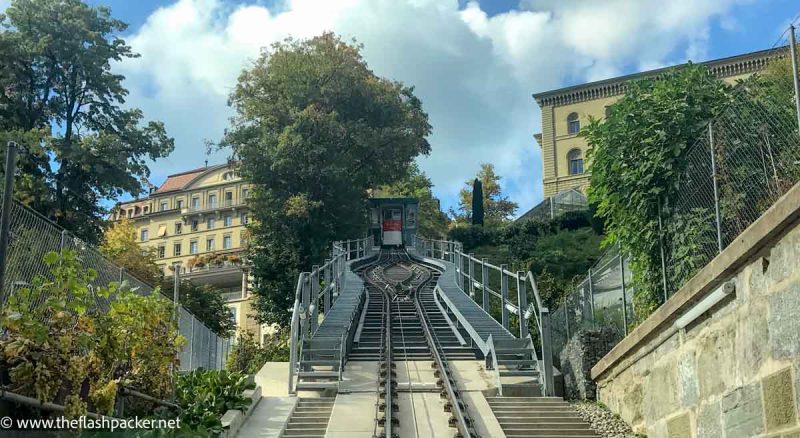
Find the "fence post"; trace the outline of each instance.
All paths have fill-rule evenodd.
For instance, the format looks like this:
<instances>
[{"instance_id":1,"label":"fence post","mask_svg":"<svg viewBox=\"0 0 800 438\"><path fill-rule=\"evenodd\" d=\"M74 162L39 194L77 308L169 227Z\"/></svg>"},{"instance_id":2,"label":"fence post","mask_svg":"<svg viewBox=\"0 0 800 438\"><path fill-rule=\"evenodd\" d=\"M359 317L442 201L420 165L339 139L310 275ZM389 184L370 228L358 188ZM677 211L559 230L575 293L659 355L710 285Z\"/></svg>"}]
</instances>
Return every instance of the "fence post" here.
<instances>
[{"instance_id":1,"label":"fence post","mask_svg":"<svg viewBox=\"0 0 800 438\"><path fill-rule=\"evenodd\" d=\"M4 279L9 240L10 228L10 213L13 197L13 187L16 168L17 144L12 141L8 141L7 146L4 181L4 190L2 204L2 211L0 214L0 291L4 291ZM2 309L2 300L0 300L0 309Z\"/></svg>"},{"instance_id":2,"label":"fence post","mask_svg":"<svg viewBox=\"0 0 800 438\"><path fill-rule=\"evenodd\" d=\"M470 252L468 261L469 289L469 293L470 297L474 300L475 291L474 288L474 254Z\"/></svg>"},{"instance_id":3,"label":"fence post","mask_svg":"<svg viewBox=\"0 0 800 438\"><path fill-rule=\"evenodd\" d=\"M319 266L313 264L312 268L310 289L310 298L309 315L310 329L312 334L316 331L318 324L318 320L319 280Z\"/></svg>"},{"instance_id":4,"label":"fence post","mask_svg":"<svg viewBox=\"0 0 800 438\"><path fill-rule=\"evenodd\" d=\"M714 143L713 126L713 122L709 122L708 126L708 130L711 159L711 167L714 199L716 227L717 235L718 251L721 253L723 249L722 233L721 226L720 203L716 168L716 161Z\"/></svg>"},{"instance_id":5,"label":"fence post","mask_svg":"<svg viewBox=\"0 0 800 438\"><path fill-rule=\"evenodd\" d=\"M545 395L550 397L555 396L554 387L553 365L551 325L549 309L545 308L541 308L540 311L542 330L542 356L545 379Z\"/></svg>"},{"instance_id":6,"label":"fence post","mask_svg":"<svg viewBox=\"0 0 800 438\"><path fill-rule=\"evenodd\" d=\"M517 271L517 276L518 309L520 339L524 339L528 334L527 319L526 321L525 315L527 308L527 296L525 279L527 279L526 272Z\"/></svg>"},{"instance_id":7,"label":"fence post","mask_svg":"<svg viewBox=\"0 0 800 438\"><path fill-rule=\"evenodd\" d=\"M331 303L330 297L332 289L331 282L331 274L330 276L332 266L331 259L325 259L325 266L327 266L323 271L323 280L325 284L324 303L324 313L326 314L329 312Z\"/></svg>"},{"instance_id":8,"label":"fence post","mask_svg":"<svg viewBox=\"0 0 800 438\"><path fill-rule=\"evenodd\" d=\"M790 33L789 37L790 41L790 49L792 65L792 72L795 94L796 114L798 121L798 129L800 129L800 72L798 68L797 52L796 54L797 44L795 34L795 28L793 24L790 27Z\"/></svg>"},{"instance_id":9,"label":"fence post","mask_svg":"<svg viewBox=\"0 0 800 438\"><path fill-rule=\"evenodd\" d=\"M659 244L661 263L662 284L663 288L664 298L664 302L666 302L668 298L668 293L666 273L666 269L665 256L663 242L663 232L661 215L662 209L661 199L659 196L658 201L658 216L659 238Z\"/></svg>"},{"instance_id":10,"label":"fence post","mask_svg":"<svg viewBox=\"0 0 800 438\"><path fill-rule=\"evenodd\" d=\"M488 309L489 305L488 278L489 274L489 269L487 265L487 259L483 258L481 261L482 281L482 306L484 310Z\"/></svg>"},{"instance_id":11,"label":"fence post","mask_svg":"<svg viewBox=\"0 0 800 438\"><path fill-rule=\"evenodd\" d=\"M509 283L507 275L501 275L501 322L503 327L508 331L509 325L509 312L506 304L508 300L509 288ZM501 272L505 273L508 266L504 264L500 266Z\"/></svg>"},{"instance_id":12,"label":"fence post","mask_svg":"<svg viewBox=\"0 0 800 438\"><path fill-rule=\"evenodd\" d=\"M193 353L194 331L194 325L195 317L191 318L191 333L189 343L189 370L192 370L193 357Z\"/></svg>"},{"instance_id":13,"label":"fence post","mask_svg":"<svg viewBox=\"0 0 800 438\"><path fill-rule=\"evenodd\" d=\"M67 240L68 234L67 230L62 230L61 233L60 243L59 252L63 253L65 245Z\"/></svg>"},{"instance_id":14,"label":"fence post","mask_svg":"<svg viewBox=\"0 0 800 438\"><path fill-rule=\"evenodd\" d=\"M592 268L589 268L588 273L588 302L592 325L593 327L595 320L595 316L593 295L593 283ZM585 321L585 316L584 319Z\"/></svg>"},{"instance_id":15,"label":"fence post","mask_svg":"<svg viewBox=\"0 0 800 438\"><path fill-rule=\"evenodd\" d=\"M623 317L624 333L626 337L628 333L628 321L626 296L625 283L624 264L623 257L620 251L618 255L619 262L621 281L622 305L622 313Z\"/></svg>"},{"instance_id":16,"label":"fence post","mask_svg":"<svg viewBox=\"0 0 800 438\"><path fill-rule=\"evenodd\" d=\"M180 315L179 310L180 306L179 301L180 276L179 268L181 263L177 262L173 264L174 271L173 276L173 288L174 286L173 295L174 303L177 321L181 320L180 319Z\"/></svg>"}]
</instances>

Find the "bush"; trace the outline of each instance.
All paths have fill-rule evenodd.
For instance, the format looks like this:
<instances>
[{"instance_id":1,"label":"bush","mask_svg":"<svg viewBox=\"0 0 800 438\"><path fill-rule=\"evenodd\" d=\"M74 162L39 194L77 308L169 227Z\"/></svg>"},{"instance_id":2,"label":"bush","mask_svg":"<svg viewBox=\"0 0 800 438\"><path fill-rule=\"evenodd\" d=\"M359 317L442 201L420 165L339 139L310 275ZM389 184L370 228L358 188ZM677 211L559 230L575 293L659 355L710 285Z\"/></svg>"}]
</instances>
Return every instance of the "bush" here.
<instances>
[{"instance_id":1,"label":"bush","mask_svg":"<svg viewBox=\"0 0 800 438\"><path fill-rule=\"evenodd\" d=\"M6 335L0 342L0 369L4 370L3 386L11 391L47 402L65 405L67 418L85 415L87 411L112 415L119 387L129 386L158 398L165 398L172 392L173 384L171 368L177 365L177 353L184 340L178 334L171 303L157 294L138 296L115 283L92 290L97 274L94 270L82 268L72 250L59 254L51 251L43 259L51 271L49 276L36 276L29 286L9 297L1 318ZM99 304L113 295L109 310L104 313Z\"/></svg>"},{"instance_id":2,"label":"bush","mask_svg":"<svg viewBox=\"0 0 800 438\"><path fill-rule=\"evenodd\" d=\"M252 333L248 332L239 335L236 343L229 354L227 364L227 369L234 371L250 374L256 374L266 362L284 362L289 360L289 343L288 336L283 333L283 331L279 331L265 340L263 348L258 342Z\"/></svg>"},{"instance_id":3,"label":"bush","mask_svg":"<svg viewBox=\"0 0 800 438\"><path fill-rule=\"evenodd\" d=\"M494 228L477 225L460 225L453 228L448 231L447 239L457 241L462 243L464 252L468 252L480 246L494 245L500 240L501 234L501 229Z\"/></svg>"},{"instance_id":4,"label":"bush","mask_svg":"<svg viewBox=\"0 0 800 438\"><path fill-rule=\"evenodd\" d=\"M247 376L242 373L223 370L212 370L198 369L179 376L177 381L176 392L176 400L181 409L180 417L182 426L198 432L209 435L217 434L222 432L221 416L230 409L245 410L253 401L249 398L244 396L244 391L255 388L254 384L249 382Z\"/></svg>"}]
</instances>

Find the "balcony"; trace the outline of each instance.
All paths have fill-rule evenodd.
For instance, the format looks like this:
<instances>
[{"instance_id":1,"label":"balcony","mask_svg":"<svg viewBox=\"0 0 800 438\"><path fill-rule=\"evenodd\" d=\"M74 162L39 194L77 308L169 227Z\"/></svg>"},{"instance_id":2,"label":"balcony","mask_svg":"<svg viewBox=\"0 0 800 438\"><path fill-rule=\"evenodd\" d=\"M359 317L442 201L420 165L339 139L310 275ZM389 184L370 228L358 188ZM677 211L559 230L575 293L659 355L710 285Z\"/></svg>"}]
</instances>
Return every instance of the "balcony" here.
<instances>
[{"instance_id":1,"label":"balcony","mask_svg":"<svg viewBox=\"0 0 800 438\"><path fill-rule=\"evenodd\" d=\"M219 254L213 253L194 257L188 261L186 266L181 266L180 271L182 279L194 281L200 284L208 284L222 288L241 287L243 274L241 257L237 253Z\"/></svg>"},{"instance_id":2,"label":"balcony","mask_svg":"<svg viewBox=\"0 0 800 438\"><path fill-rule=\"evenodd\" d=\"M246 207L246 203L232 200L223 200L223 203L214 202L216 203L208 204L203 206L199 205L193 205L188 208L181 209L181 214L185 216L210 212L214 212L226 209L230 209L233 210Z\"/></svg>"}]
</instances>

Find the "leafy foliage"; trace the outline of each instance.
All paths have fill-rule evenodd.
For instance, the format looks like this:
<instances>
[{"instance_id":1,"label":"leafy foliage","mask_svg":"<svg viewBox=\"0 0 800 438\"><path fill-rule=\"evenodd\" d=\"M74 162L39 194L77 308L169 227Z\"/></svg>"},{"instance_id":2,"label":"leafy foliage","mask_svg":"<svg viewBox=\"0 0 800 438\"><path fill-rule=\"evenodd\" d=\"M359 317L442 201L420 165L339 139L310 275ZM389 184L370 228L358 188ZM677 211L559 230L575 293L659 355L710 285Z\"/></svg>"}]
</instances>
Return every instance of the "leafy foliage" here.
<instances>
[{"instance_id":1,"label":"leafy foliage","mask_svg":"<svg viewBox=\"0 0 800 438\"><path fill-rule=\"evenodd\" d=\"M123 218L105 231L103 241L100 246L101 252L113 262L135 277L149 284L156 284L162 275L161 269L156 265L156 249L140 246L133 223L128 218Z\"/></svg>"},{"instance_id":2,"label":"leafy foliage","mask_svg":"<svg viewBox=\"0 0 800 438\"><path fill-rule=\"evenodd\" d=\"M416 163L412 163L409 167L408 174L396 182L373 191L373 197L411 197L417 199L419 203L418 228L418 234L424 236L432 238L443 238L447 232L449 220L446 214L441 210L439 201L433 196L432 189L433 185L430 179L421 171Z\"/></svg>"},{"instance_id":3,"label":"leafy foliage","mask_svg":"<svg viewBox=\"0 0 800 438\"><path fill-rule=\"evenodd\" d=\"M500 183L501 177L495 173L494 165L487 163L483 163L479 172L477 178L481 183L483 198L483 211L486 225L495 226L508 222L518 207L516 203L510 201L508 197L503 195ZM473 180L465 181L465 187L460 191L459 196L460 199L458 212L451 211L451 213L460 223L468 223L472 222L473 198Z\"/></svg>"},{"instance_id":4,"label":"leafy foliage","mask_svg":"<svg viewBox=\"0 0 800 438\"><path fill-rule=\"evenodd\" d=\"M255 387L244 374L225 370L210 370L198 369L179 376L177 381L176 392L176 400L181 409L180 417L182 426L212 435L222 433L221 416L230 409L244 410L251 404L252 400L244 396L244 391Z\"/></svg>"},{"instance_id":5,"label":"leafy foliage","mask_svg":"<svg viewBox=\"0 0 800 438\"><path fill-rule=\"evenodd\" d=\"M251 243L256 250L251 253L257 298L257 319L262 322L285 324L289 320L292 295L299 270L323 260L332 241L338 238L361 237L366 229L366 202L368 189L390 184L401 178L418 154L428 154L430 147L426 139L431 130L427 117L412 89L397 82L377 77L367 66L360 54L360 46L348 44L330 32L307 41L288 40L275 44L241 75L229 101L236 112L224 143L231 146L241 165L241 175L254 184L250 205L254 220Z\"/></svg>"},{"instance_id":6,"label":"leafy foliage","mask_svg":"<svg viewBox=\"0 0 800 438\"><path fill-rule=\"evenodd\" d=\"M190 312L207 327L220 337L230 337L236 329L236 323L231 319L229 309L223 296L223 291L209 284L196 284L187 280L182 280L179 289L179 301L184 308ZM174 296L174 282L172 278L167 278L161 284L161 290L165 292L168 297Z\"/></svg>"},{"instance_id":7,"label":"leafy foliage","mask_svg":"<svg viewBox=\"0 0 800 438\"><path fill-rule=\"evenodd\" d=\"M663 74L659 79L645 79L630 84L625 96L611 107L605 121L592 120L582 132L591 146L588 156L592 163L592 170L589 191L589 201L597 205L597 213L605 222L607 232L605 244L620 244L623 252L630 254L638 317L644 319L660 300L660 258L659 243L662 237L658 223L659 211L665 197L675 194L680 176L686 165L685 155L687 150L703 133L709 120L718 115L730 97L731 87L716 79L705 67L691 65Z\"/></svg>"},{"instance_id":8,"label":"leafy foliage","mask_svg":"<svg viewBox=\"0 0 800 438\"><path fill-rule=\"evenodd\" d=\"M254 374L258 372L266 362L285 362L289 360L289 347L288 333L284 330L279 330L278 332L267 337L263 346L260 345L251 332L245 332L239 336L236 343L229 354L227 362L227 369L248 374Z\"/></svg>"},{"instance_id":9,"label":"leafy foliage","mask_svg":"<svg viewBox=\"0 0 800 438\"><path fill-rule=\"evenodd\" d=\"M87 410L109 415L114 407L118 388L128 385L156 397L166 398L172 391L172 367L177 366L177 352L184 341L178 334L170 303L158 295L138 296L115 283L93 290L88 286L96 277L96 271L82 268L73 251L66 251L61 255L50 251L43 260L51 269L50 277L36 276L29 286L10 296L2 314L2 323L8 333L0 342L0 367L8 371L8 379L4 384L12 391L48 402L66 405L66 416L84 415ZM106 313L101 310L103 305L110 307Z\"/></svg>"},{"instance_id":10,"label":"leafy foliage","mask_svg":"<svg viewBox=\"0 0 800 438\"><path fill-rule=\"evenodd\" d=\"M123 76L111 73L111 63L138 56L118 35L128 25L112 17L108 8L90 6L79 0L14 0L6 10L1 23L0 43L0 128L26 147L18 160L22 176L14 188L19 199L86 241L97 242L105 211L99 201L116 199L125 192L137 195L143 191L149 172L147 161L166 156L173 150L173 140L168 137L161 122L144 123L142 111L134 108L121 108L128 91L122 86Z\"/></svg>"}]
</instances>

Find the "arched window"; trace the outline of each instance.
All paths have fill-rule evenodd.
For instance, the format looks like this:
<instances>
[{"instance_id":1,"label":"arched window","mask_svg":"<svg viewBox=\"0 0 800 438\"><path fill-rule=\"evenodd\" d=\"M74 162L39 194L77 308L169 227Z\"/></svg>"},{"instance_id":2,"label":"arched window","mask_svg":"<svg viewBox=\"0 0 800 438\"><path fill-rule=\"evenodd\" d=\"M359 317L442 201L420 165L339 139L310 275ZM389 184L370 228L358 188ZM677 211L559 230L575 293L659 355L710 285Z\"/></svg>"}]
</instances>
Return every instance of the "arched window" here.
<instances>
[{"instance_id":1,"label":"arched window","mask_svg":"<svg viewBox=\"0 0 800 438\"><path fill-rule=\"evenodd\" d=\"M567 117L568 129L568 134L578 134L580 130L580 122L579 117L577 113L573 112Z\"/></svg>"},{"instance_id":2,"label":"arched window","mask_svg":"<svg viewBox=\"0 0 800 438\"><path fill-rule=\"evenodd\" d=\"M580 149L573 149L568 152L567 157L569 173L571 175L578 175L584 172L583 166L583 162L582 153Z\"/></svg>"}]
</instances>

